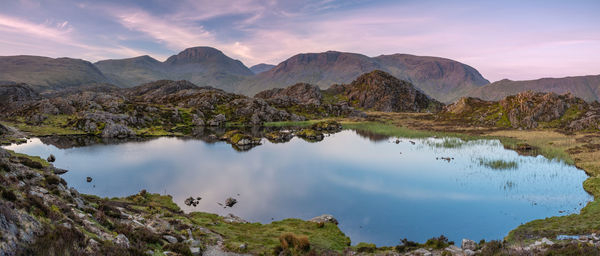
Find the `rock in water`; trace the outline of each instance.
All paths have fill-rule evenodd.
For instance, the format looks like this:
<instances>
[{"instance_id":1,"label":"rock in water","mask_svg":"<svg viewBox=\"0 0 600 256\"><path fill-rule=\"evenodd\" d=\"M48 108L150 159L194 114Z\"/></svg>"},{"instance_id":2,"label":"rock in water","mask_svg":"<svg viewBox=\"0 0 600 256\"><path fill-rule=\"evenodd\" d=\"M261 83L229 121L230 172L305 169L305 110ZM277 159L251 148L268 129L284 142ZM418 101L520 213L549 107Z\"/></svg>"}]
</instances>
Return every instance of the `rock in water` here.
<instances>
[{"instance_id":1,"label":"rock in water","mask_svg":"<svg viewBox=\"0 0 600 256\"><path fill-rule=\"evenodd\" d=\"M88 176L87 178L86 176L86 180L88 183L92 181L92 178Z\"/></svg>"},{"instance_id":2,"label":"rock in water","mask_svg":"<svg viewBox=\"0 0 600 256\"><path fill-rule=\"evenodd\" d=\"M232 197L228 198L227 198L225 202L225 206L229 207L233 207L237 202L238 201L234 198L230 198Z\"/></svg>"},{"instance_id":3,"label":"rock in water","mask_svg":"<svg viewBox=\"0 0 600 256\"><path fill-rule=\"evenodd\" d=\"M47 159L47 161L51 163L54 162L55 162L56 158L52 153Z\"/></svg>"}]
</instances>

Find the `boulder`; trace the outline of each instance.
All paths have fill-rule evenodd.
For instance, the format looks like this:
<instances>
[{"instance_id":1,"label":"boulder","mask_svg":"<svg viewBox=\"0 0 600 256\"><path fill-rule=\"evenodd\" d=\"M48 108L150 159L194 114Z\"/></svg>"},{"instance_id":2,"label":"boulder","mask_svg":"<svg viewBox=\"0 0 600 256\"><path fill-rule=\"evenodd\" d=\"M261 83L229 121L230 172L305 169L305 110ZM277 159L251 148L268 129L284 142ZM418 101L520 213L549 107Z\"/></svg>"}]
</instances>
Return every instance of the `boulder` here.
<instances>
[{"instance_id":1,"label":"boulder","mask_svg":"<svg viewBox=\"0 0 600 256\"><path fill-rule=\"evenodd\" d=\"M310 222L321 223L332 223L336 225L338 225L339 224L337 220L332 215L328 214L324 214L313 218L309 220Z\"/></svg>"},{"instance_id":2,"label":"boulder","mask_svg":"<svg viewBox=\"0 0 600 256\"><path fill-rule=\"evenodd\" d=\"M462 239L461 246L462 249L464 250L468 249L469 250L473 250L473 251L477 250L478 245L477 244L475 241L467 239Z\"/></svg>"},{"instance_id":3,"label":"boulder","mask_svg":"<svg viewBox=\"0 0 600 256\"><path fill-rule=\"evenodd\" d=\"M177 243L178 241L176 237L169 235L163 235L163 238L170 243Z\"/></svg>"},{"instance_id":4,"label":"boulder","mask_svg":"<svg viewBox=\"0 0 600 256\"><path fill-rule=\"evenodd\" d=\"M107 123L101 134L102 137L107 138L123 138L132 137L136 135L136 133L126 126L121 124L109 123L108 125Z\"/></svg>"},{"instance_id":5,"label":"boulder","mask_svg":"<svg viewBox=\"0 0 600 256\"><path fill-rule=\"evenodd\" d=\"M130 247L130 243L128 239L125 235L121 234L118 234L114 240L114 243L119 246L126 248L128 248Z\"/></svg>"}]
</instances>

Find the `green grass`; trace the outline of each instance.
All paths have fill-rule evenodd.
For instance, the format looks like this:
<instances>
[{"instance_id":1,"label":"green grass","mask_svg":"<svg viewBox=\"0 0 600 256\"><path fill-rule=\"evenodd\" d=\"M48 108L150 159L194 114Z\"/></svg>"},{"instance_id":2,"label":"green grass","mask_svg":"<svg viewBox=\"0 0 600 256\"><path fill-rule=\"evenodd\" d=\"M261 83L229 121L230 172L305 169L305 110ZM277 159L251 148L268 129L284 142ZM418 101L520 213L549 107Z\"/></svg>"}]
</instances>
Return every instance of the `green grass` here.
<instances>
[{"instance_id":1,"label":"green grass","mask_svg":"<svg viewBox=\"0 0 600 256\"><path fill-rule=\"evenodd\" d=\"M424 131L411 129L403 127L399 127L392 124L381 123L375 122L370 122L346 123L342 122L343 127L344 129L361 130L369 131L377 134L384 135L392 137L415 138L443 137L451 137L466 140L481 139L481 136L476 136L458 133L439 132L431 131Z\"/></svg>"},{"instance_id":2,"label":"green grass","mask_svg":"<svg viewBox=\"0 0 600 256\"><path fill-rule=\"evenodd\" d=\"M279 236L286 233L291 233L297 235L304 235L308 236L311 247L317 250L332 250L340 252L350 245L350 239L342 233L336 225L327 222L323 227L318 227L317 223L310 222L298 219L287 219L280 221L276 221L269 224L251 223L228 223L224 221L222 217L214 214L194 212L189 214L193 223L204 226L222 235L225 239L225 246L232 251L239 251L239 245L245 242L248 246L247 250L242 252L256 255L265 254L272 254L276 246L280 244L279 240Z\"/></svg>"},{"instance_id":3,"label":"green grass","mask_svg":"<svg viewBox=\"0 0 600 256\"><path fill-rule=\"evenodd\" d=\"M36 136L62 135L81 135L85 134L85 132L72 129L55 126L51 126L46 124L38 125L40 126L29 125L22 123L6 122L2 122L3 125L10 126L14 127L21 131L29 133Z\"/></svg>"},{"instance_id":4,"label":"green grass","mask_svg":"<svg viewBox=\"0 0 600 256\"><path fill-rule=\"evenodd\" d=\"M515 169L518 167L518 163L515 161L494 160L492 160L480 158L478 163L482 166L488 167L488 168L496 170L504 170Z\"/></svg>"},{"instance_id":5,"label":"green grass","mask_svg":"<svg viewBox=\"0 0 600 256\"><path fill-rule=\"evenodd\" d=\"M271 122L267 122L263 124L263 126L268 127L307 127L319 122L323 120L308 120L306 121L289 121Z\"/></svg>"},{"instance_id":6,"label":"green grass","mask_svg":"<svg viewBox=\"0 0 600 256\"><path fill-rule=\"evenodd\" d=\"M27 158L35 162L36 162L40 163L43 167L47 167L50 166L50 162L49 164L45 159L40 158L42 157L35 156L31 156L26 154L18 153L15 152L11 150L7 150L11 155L11 156L19 158Z\"/></svg>"}]
</instances>

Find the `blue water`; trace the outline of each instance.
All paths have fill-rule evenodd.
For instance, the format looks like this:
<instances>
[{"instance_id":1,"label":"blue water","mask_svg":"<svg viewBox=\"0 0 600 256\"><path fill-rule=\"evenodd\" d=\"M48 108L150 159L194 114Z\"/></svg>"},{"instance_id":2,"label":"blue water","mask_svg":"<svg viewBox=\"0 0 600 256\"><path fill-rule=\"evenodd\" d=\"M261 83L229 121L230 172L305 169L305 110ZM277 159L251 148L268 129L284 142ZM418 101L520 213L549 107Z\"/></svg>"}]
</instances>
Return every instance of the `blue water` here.
<instances>
[{"instance_id":1,"label":"blue water","mask_svg":"<svg viewBox=\"0 0 600 256\"><path fill-rule=\"evenodd\" d=\"M398 145L393 138L374 141L360 136L354 131L346 130L325 138L321 143L310 143L297 138L287 143L272 144L265 140L262 145L245 152L238 152L226 143L208 143L198 140L163 137L148 141L107 145L99 144L76 148L60 149L35 139L25 144L6 147L17 152L46 157L51 153L56 156L55 166L71 170L62 176L69 184L84 193L108 197L119 197L134 194L145 188L149 192L173 195L175 202L187 211L203 211L221 214L232 213L250 221L266 223L290 217L306 219L326 213L334 215L339 221L341 230L349 236L353 242L373 242L379 245L396 245L402 237L419 242L443 234L456 242L465 237L475 240L500 239L520 224L535 219L577 213L592 197L583 190L582 183L587 177L584 172L564 163L542 157L519 156L516 152L504 149L499 141L483 140L464 142L453 148L440 147L442 139L411 139L415 144L404 138ZM479 159L514 161L519 165L515 169L495 170L481 165ZM223 202L228 197L238 198L238 203L232 208L223 209L217 202ZM203 197L197 207L187 207L183 203L188 196ZM436 157L454 157L452 161L436 160ZM90 183L85 182L88 175L94 180Z\"/></svg>"}]
</instances>

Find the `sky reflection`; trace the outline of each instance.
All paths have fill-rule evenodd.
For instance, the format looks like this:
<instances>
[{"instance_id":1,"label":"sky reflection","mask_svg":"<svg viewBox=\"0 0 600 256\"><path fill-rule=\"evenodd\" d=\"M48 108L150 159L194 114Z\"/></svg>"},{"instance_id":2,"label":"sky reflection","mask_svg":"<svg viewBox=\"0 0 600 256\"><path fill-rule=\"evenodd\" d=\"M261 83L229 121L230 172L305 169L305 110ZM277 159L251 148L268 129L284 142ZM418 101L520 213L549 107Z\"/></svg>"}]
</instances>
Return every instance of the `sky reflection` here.
<instances>
[{"instance_id":1,"label":"sky reflection","mask_svg":"<svg viewBox=\"0 0 600 256\"><path fill-rule=\"evenodd\" d=\"M344 131L328 137L321 143L309 143L297 138L287 143L273 144L264 140L263 145L246 152L237 152L224 142L211 144L198 140L186 140L175 138L160 138L150 141L60 149L35 139L26 144L9 146L10 150L45 157L52 153L57 157L55 166L71 170L62 177L81 192L109 197L133 195L143 189L156 193L170 194L183 209L212 212L220 214L232 213L251 221L268 222L290 217L306 219L326 213L333 214L340 222L340 228L356 243L362 241L374 242L380 245L395 245L402 238L420 241L443 234L456 241L463 238L478 239L500 239L519 224L538 218L575 213L592 198L582 189L582 183L587 177L584 172L566 164L541 157L526 157L505 149L498 141L484 140L465 142L454 148L438 147L443 139L414 140L415 146L405 139L399 144L392 143L392 138L375 142L359 136L353 131ZM518 162L517 169L495 170L480 165L479 158ZM187 207L182 202L189 196L199 196L203 198L197 207ZM236 197L239 203L232 208L223 209L217 202L223 202L228 197ZM451 162L436 159L436 157L455 157ZM90 184L84 180L87 176L94 178Z\"/></svg>"}]
</instances>

